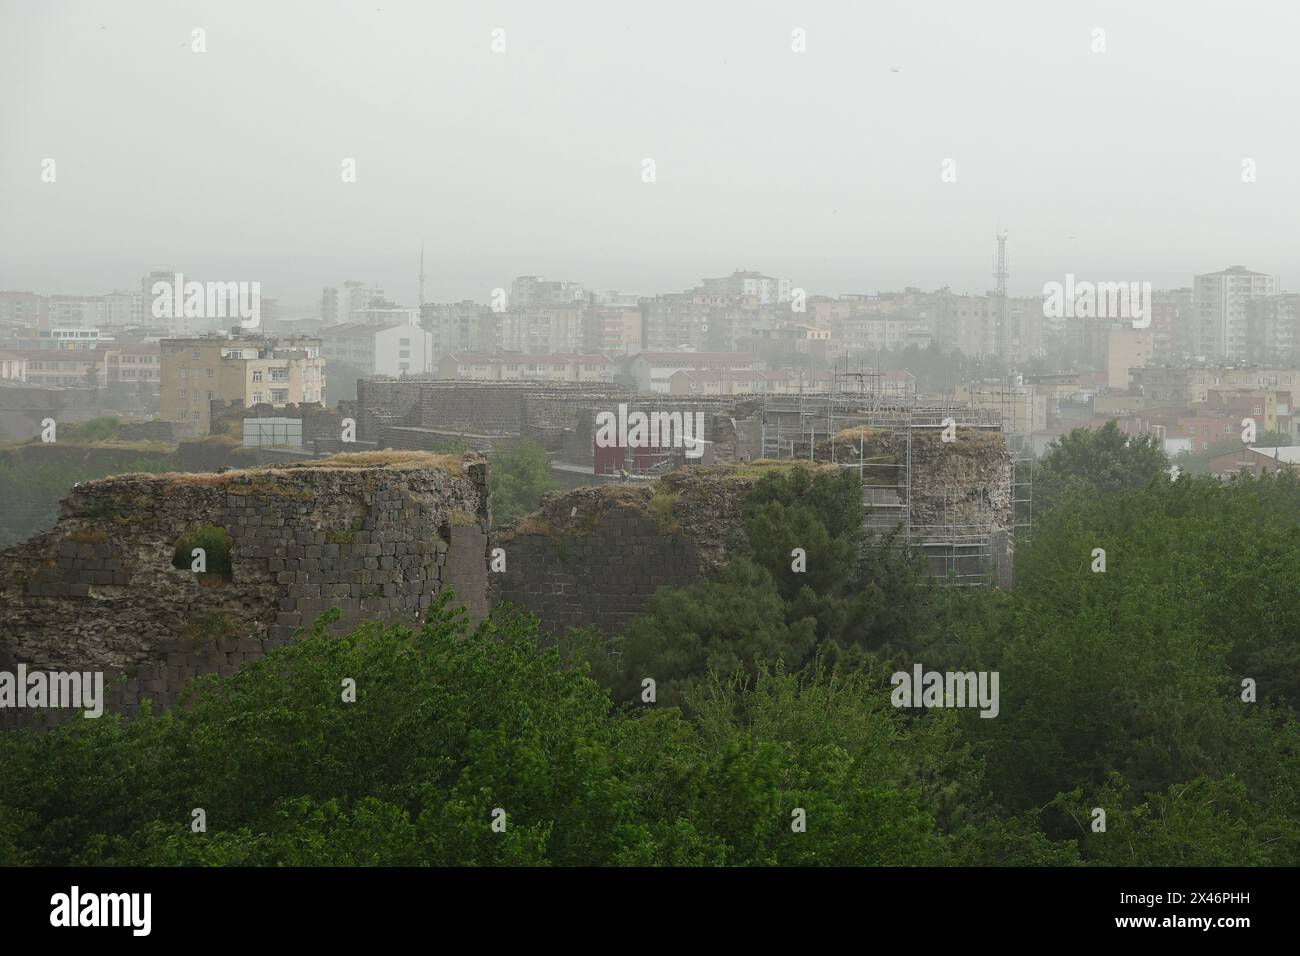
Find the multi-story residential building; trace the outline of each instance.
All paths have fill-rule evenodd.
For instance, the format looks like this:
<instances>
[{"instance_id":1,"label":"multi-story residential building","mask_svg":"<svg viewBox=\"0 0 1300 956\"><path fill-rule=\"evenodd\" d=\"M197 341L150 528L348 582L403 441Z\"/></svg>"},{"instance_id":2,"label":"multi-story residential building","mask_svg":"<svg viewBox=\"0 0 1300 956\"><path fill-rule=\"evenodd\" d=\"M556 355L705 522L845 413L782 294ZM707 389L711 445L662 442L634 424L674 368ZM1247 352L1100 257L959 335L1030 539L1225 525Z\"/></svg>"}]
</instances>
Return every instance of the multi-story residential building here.
<instances>
[{"instance_id":1,"label":"multi-story residential building","mask_svg":"<svg viewBox=\"0 0 1300 956\"><path fill-rule=\"evenodd\" d=\"M950 293L939 300L935 322L935 339L946 349L955 348L970 357L997 356L999 351L1001 312L1004 303L998 296L991 294L983 296L958 295Z\"/></svg>"},{"instance_id":2,"label":"multi-story residential building","mask_svg":"<svg viewBox=\"0 0 1300 956\"><path fill-rule=\"evenodd\" d=\"M513 306L500 316L500 342L502 351L515 351L535 354L550 353L572 354L578 351L583 343L583 323L584 303L576 301L559 305L529 306L523 307Z\"/></svg>"},{"instance_id":3,"label":"multi-story residential building","mask_svg":"<svg viewBox=\"0 0 1300 956\"><path fill-rule=\"evenodd\" d=\"M26 357L14 353L0 352L0 380L15 382L26 382L28 361Z\"/></svg>"},{"instance_id":4,"label":"multi-story residential building","mask_svg":"<svg viewBox=\"0 0 1300 956\"><path fill-rule=\"evenodd\" d=\"M48 298L49 307L48 326L52 329L90 329L97 328L101 320L103 303L101 297L55 295Z\"/></svg>"},{"instance_id":5,"label":"multi-story residential building","mask_svg":"<svg viewBox=\"0 0 1300 956\"><path fill-rule=\"evenodd\" d=\"M156 296L153 290L156 283L162 283L167 286L172 286L176 281L177 273L167 270L156 270L141 278L140 289L140 302L138 320L138 324L145 326L153 326L163 324L170 328L176 324L168 320L155 317L153 313L153 304Z\"/></svg>"},{"instance_id":6,"label":"multi-story residential building","mask_svg":"<svg viewBox=\"0 0 1300 956\"><path fill-rule=\"evenodd\" d=\"M605 293L597 297L595 302L588 307L583 318L583 345L586 351L628 355L640 351L642 339L642 317L638 297L633 295L630 302L620 294Z\"/></svg>"},{"instance_id":7,"label":"multi-story residential building","mask_svg":"<svg viewBox=\"0 0 1300 956\"><path fill-rule=\"evenodd\" d=\"M46 326L48 315L48 301L45 296L25 291L0 291L0 329L32 329Z\"/></svg>"},{"instance_id":8,"label":"multi-story residential building","mask_svg":"<svg viewBox=\"0 0 1300 956\"><path fill-rule=\"evenodd\" d=\"M57 329L42 328L24 330L10 339L18 349L44 350L93 349L113 341L112 334L97 328L61 328Z\"/></svg>"},{"instance_id":9,"label":"multi-story residential building","mask_svg":"<svg viewBox=\"0 0 1300 956\"><path fill-rule=\"evenodd\" d=\"M1300 364L1300 293L1285 293L1276 295L1254 298L1247 302L1246 311L1247 344L1246 351L1247 360L1258 364L1294 366Z\"/></svg>"},{"instance_id":10,"label":"multi-story residential building","mask_svg":"<svg viewBox=\"0 0 1300 956\"><path fill-rule=\"evenodd\" d=\"M116 290L101 297L101 304L98 324L105 326L130 326L139 324L141 313L141 293L129 290Z\"/></svg>"},{"instance_id":11,"label":"multi-story residential building","mask_svg":"<svg viewBox=\"0 0 1300 956\"><path fill-rule=\"evenodd\" d=\"M1144 367L1149 363L1152 351L1153 334L1150 329L1135 329L1129 324L1115 324L1107 330L1106 367L1108 388L1127 391L1131 383L1131 369Z\"/></svg>"},{"instance_id":12,"label":"multi-story residential building","mask_svg":"<svg viewBox=\"0 0 1300 956\"><path fill-rule=\"evenodd\" d=\"M320 317L324 325L342 324L357 321L353 317L354 312L370 308L374 302L384 300L383 290L355 280L348 280L338 286L324 288L322 293Z\"/></svg>"},{"instance_id":13,"label":"multi-story residential building","mask_svg":"<svg viewBox=\"0 0 1300 956\"><path fill-rule=\"evenodd\" d=\"M1207 390L1205 404L1207 409L1226 412L1239 425L1246 418L1254 421L1257 433L1278 431L1278 418L1277 393L1271 390L1211 388Z\"/></svg>"},{"instance_id":14,"label":"multi-story residential building","mask_svg":"<svg viewBox=\"0 0 1300 956\"><path fill-rule=\"evenodd\" d=\"M788 302L792 299L792 282L788 279L780 279L764 275L755 271L737 270L728 276L719 278L704 278L701 283L701 288L709 294L733 298L750 298L756 305L775 305Z\"/></svg>"},{"instance_id":15,"label":"multi-story residential building","mask_svg":"<svg viewBox=\"0 0 1300 956\"><path fill-rule=\"evenodd\" d=\"M606 356L595 354L531 354L511 352L494 353L451 353L443 355L438 362L438 379L447 380L573 382L611 382L613 377L613 365Z\"/></svg>"},{"instance_id":16,"label":"multi-story residential building","mask_svg":"<svg viewBox=\"0 0 1300 956\"><path fill-rule=\"evenodd\" d=\"M437 358L449 353L470 352L487 352L499 350L500 338L500 315L493 312L490 306L478 304L470 299L457 303L438 304L428 303L421 307L421 323L423 328L433 335L433 351Z\"/></svg>"},{"instance_id":17,"label":"multi-story residential building","mask_svg":"<svg viewBox=\"0 0 1300 956\"><path fill-rule=\"evenodd\" d=\"M385 305L375 305L364 309L356 309L352 311L348 320L348 324L365 324L379 326L386 326L396 324L419 327L420 323L419 309Z\"/></svg>"},{"instance_id":18,"label":"multi-story residential building","mask_svg":"<svg viewBox=\"0 0 1300 956\"><path fill-rule=\"evenodd\" d=\"M1243 360L1247 357L1247 304L1253 299L1276 295L1279 290L1279 277L1251 271L1238 264L1216 273L1196 275L1194 281L1194 299L1193 348L1196 355L1214 359Z\"/></svg>"},{"instance_id":19,"label":"multi-story residential building","mask_svg":"<svg viewBox=\"0 0 1300 956\"><path fill-rule=\"evenodd\" d=\"M91 350L69 350L43 349L39 350L20 350L10 353L26 367L25 380L28 384L42 386L93 388L100 384L100 376L96 354Z\"/></svg>"},{"instance_id":20,"label":"multi-story residential building","mask_svg":"<svg viewBox=\"0 0 1300 956\"><path fill-rule=\"evenodd\" d=\"M1124 434L1133 436L1154 435L1160 439L1163 449L1171 458L1181 453L1201 453L1228 440L1240 441L1240 421L1231 415L1218 413L1207 409L1192 410L1171 408L1152 408L1117 419L1117 425Z\"/></svg>"},{"instance_id":21,"label":"multi-story residential building","mask_svg":"<svg viewBox=\"0 0 1300 956\"><path fill-rule=\"evenodd\" d=\"M395 377L430 374L435 370L432 334L417 326L402 321L382 325L355 322L332 326L321 328L322 353L331 365L345 365L359 370L366 375L381 375Z\"/></svg>"},{"instance_id":22,"label":"multi-story residential building","mask_svg":"<svg viewBox=\"0 0 1300 956\"><path fill-rule=\"evenodd\" d=\"M638 391L644 393L669 393L671 376L678 371L697 371L704 370L731 373L752 372L755 358L748 353L667 352L654 352L644 351L635 356L631 364L632 374ZM730 394L725 390L720 394Z\"/></svg>"},{"instance_id":23,"label":"multi-story residential building","mask_svg":"<svg viewBox=\"0 0 1300 956\"><path fill-rule=\"evenodd\" d=\"M860 313L837 320L837 339L846 353L890 350L905 348L908 343L912 321L897 313L886 314Z\"/></svg>"},{"instance_id":24,"label":"multi-story residential building","mask_svg":"<svg viewBox=\"0 0 1300 956\"><path fill-rule=\"evenodd\" d=\"M730 301L727 296L696 291L658 295L641 300L642 322L642 347L647 349L706 348L708 343L709 321L714 309L725 307Z\"/></svg>"},{"instance_id":25,"label":"multi-story residential building","mask_svg":"<svg viewBox=\"0 0 1300 956\"><path fill-rule=\"evenodd\" d=\"M586 294L581 284L568 281L549 281L540 276L520 276L513 279L508 306L512 309L524 309L567 306L582 302L586 299Z\"/></svg>"},{"instance_id":26,"label":"multi-story residential building","mask_svg":"<svg viewBox=\"0 0 1300 956\"><path fill-rule=\"evenodd\" d=\"M1195 310L1193 304L1193 290L1189 288L1167 290L1157 290L1152 293L1150 330L1152 334L1152 353L1155 360L1163 361L1190 356L1193 352L1193 329L1195 322Z\"/></svg>"},{"instance_id":27,"label":"multi-story residential building","mask_svg":"<svg viewBox=\"0 0 1300 956\"><path fill-rule=\"evenodd\" d=\"M97 350L97 358L100 362L101 382L108 387L119 386L147 394L159 394L161 378L161 349L159 344L143 343L101 345Z\"/></svg>"},{"instance_id":28,"label":"multi-story residential building","mask_svg":"<svg viewBox=\"0 0 1300 956\"><path fill-rule=\"evenodd\" d=\"M241 401L247 406L262 404L279 405L310 403L324 404L325 363L319 338L284 338L212 334L199 337L164 339L161 344L160 417L166 421L191 423L193 431L200 434L208 432L210 401Z\"/></svg>"}]
</instances>

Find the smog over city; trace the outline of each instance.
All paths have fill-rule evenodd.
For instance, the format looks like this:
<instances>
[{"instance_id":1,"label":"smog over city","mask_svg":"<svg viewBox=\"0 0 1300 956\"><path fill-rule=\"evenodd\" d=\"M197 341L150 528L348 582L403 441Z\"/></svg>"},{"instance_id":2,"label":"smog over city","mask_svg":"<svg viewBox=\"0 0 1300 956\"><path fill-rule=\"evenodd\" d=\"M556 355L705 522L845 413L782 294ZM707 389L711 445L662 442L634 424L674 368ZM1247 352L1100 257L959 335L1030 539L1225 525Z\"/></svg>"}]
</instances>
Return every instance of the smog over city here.
<instances>
[{"instance_id":1,"label":"smog over city","mask_svg":"<svg viewBox=\"0 0 1300 956\"><path fill-rule=\"evenodd\" d=\"M932 914L983 924L997 942L1183 928L1231 942L1285 924L1279 870L1300 865L1300 333L1300 145L1295 67L1300 8L1281 0L849 3L840 1L0 0L0 890L14 934L262 940L278 925L336 946L384 925L421 929L427 898L511 928L561 901L529 868L618 871L591 901L646 890L661 867L694 884L675 914L713 919L719 868L873 868L871 930L902 940ZM809 872L785 884L731 890L772 899L765 921L796 921ZM209 918L234 893L257 904Z\"/></svg>"}]
</instances>

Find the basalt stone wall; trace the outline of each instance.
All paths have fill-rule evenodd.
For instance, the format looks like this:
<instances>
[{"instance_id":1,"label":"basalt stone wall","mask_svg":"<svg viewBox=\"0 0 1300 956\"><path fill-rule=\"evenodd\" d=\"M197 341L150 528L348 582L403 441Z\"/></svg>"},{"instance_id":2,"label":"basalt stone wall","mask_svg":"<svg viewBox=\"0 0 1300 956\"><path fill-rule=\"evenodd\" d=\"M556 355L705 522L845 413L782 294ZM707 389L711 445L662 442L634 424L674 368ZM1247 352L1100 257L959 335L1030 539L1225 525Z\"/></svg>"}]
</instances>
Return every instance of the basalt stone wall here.
<instances>
[{"instance_id":1,"label":"basalt stone wall","mask_svg":"<svg viewBox=\"0 0 1300 956\"><path fill-rule=\"evenodd\" d=\"M491 543L505 552L506 571L489 575L492 603L509 602L537 615L547 633L559 637L569 626L595 625L608 635L620 634L633 619L644 612L651 594L660 586L689 586L721 568L731 556L747 550L743 497L757 479L759 469L743 471L721 466L688 468L668 475L654 484L609 484L550 494L544 498L541 510L500 530Z\"/></svg>"},{"instance_id":2,"label":"basalt stone wall","mask_svg":"<svg viewBox=\"0 0 1300 956\"><path fill-rule=\"evenodd\" d=\"M649 598L660 585L686 586L700 579L700 558L693 541L683 533L664 533L649 510L653 488L606 485L546 496L541 512L520 520L497 536L493 544L505 551L506 572L491 574L493 603L509 602L537 615L545 632L558 637L569 627L594 625L607 635L619 634L644 609Z\"/></svg>"},{"instance_id":3,"label":"basalt stone wall","mask_svg":"<svg viewBox=\"0 0 1300 956\"><path fill-rule=\"evenodd\" d=\"M53 529L0 554L0 671L25 663L29 670L104 671L109 711L134 715L147 697L159 708L171 707L196 675L228 673L289 639L331 607L341 608L340 632L368 619L417 624L441 590L452 588L475 624L487 614L488 477L486 463L474 455L447 462L430 456L377 456L358 467L344 467L328 459L285 468L202 475L126 475L78 486L63 502L61 519ZM231 539L229 580L175 568L171 563L179 536L207 524L224 530ZM79 712L2 709L0 726L46 725L79 716Z\"/></svg>"}]
</instances>

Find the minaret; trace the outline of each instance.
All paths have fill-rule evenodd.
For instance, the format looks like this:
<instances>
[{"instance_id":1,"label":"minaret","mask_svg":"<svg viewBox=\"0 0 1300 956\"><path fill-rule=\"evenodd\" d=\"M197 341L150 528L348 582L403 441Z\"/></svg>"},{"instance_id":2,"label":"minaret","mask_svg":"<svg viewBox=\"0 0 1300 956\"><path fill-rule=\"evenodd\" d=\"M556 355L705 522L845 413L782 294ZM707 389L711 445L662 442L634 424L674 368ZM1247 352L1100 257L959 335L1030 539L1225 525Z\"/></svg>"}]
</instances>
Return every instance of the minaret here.
<instances>
[{"instance_id":1,"label":"minaret","mask_svg":"<svg viewBox=\"0 0 1300 956\"><path fill-rule=\"evenodd\" d=\"M996 294L998 301L998 325L996 339L998 358L1005 360L1010 360L1010 337L1008 327L1007 292L1006 281L1009 276L1006 257L1006 231L1000 228L996 236L998 247L996 271L993 276L997 279Z\"/></svg>"}]
</instances>

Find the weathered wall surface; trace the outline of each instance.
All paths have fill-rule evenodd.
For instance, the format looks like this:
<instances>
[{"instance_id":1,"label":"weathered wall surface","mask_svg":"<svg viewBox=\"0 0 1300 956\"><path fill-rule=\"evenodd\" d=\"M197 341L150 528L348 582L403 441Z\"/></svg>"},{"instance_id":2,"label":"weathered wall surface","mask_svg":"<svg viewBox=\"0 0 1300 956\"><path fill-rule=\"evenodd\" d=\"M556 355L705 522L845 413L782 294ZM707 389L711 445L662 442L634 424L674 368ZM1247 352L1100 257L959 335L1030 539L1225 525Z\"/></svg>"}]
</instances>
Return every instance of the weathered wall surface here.
<instances>
[{"instance_id":1,"label":"weathered wall surface","mask_svg":"<svg viewBox=\"0 0 1300 956\"><path fill-rule=\"evenodd\" d=\"M506 551L506 572L491 574L490 592L493 603L507 601L537 614L546 632L559 637L570 626L594 625L610 636L617 634L645 610L649 597L661 586L688 586L719 569L731 556L747 549L743 510L744 495L757 479L757 470L738 471L722 466L677 471L652 484L608 484L546 495L541 510L499 531L491 544Z\"/></svg>"},{"instance_id":2,"label":"weathered wall surface","mask_svg":"<svg viewBox=\"0 0 1300 956\"><path fill-rule=\"evenodd\" d=\"M520 520L496 536L492 543L506 552L506 572L491 574L492 602L510 602L538 615L545 632L558 637L569 627L594 625L607 635L619 634L642 611L655 589L663 585L686 586L699 579L701 558L692 540L682 532L663 533L650 510L653 488L606 485L547 495L540 513Z\"/></svg>"},{"instance_id":3,"label":"weathered wall surface","mask_svg":"<svg viewBox=\"0 0 1300 956\"><path fill-rule=\"evenodd\" d=\"M111 710L133 715L144 697L168 708L198 674L228 673L286 640L334 605L343 611L337 631L365 620L416 623L440 591L451 586L475 622L488 613L486 551L489 522L486 464L476 456L443 462L429 455L348 455L352 468L335 458L288 468L201 475L128 475L80 485L64 501L61 519L52 530L0 554L0 669L12 671L18 662L44 670L105 670ZM232 539L230 581L220 581L171 566L177 538L203 524L223 528ZM60 722L80 712L0 709L0 725Z\"/></svg>"}]
</instances>

